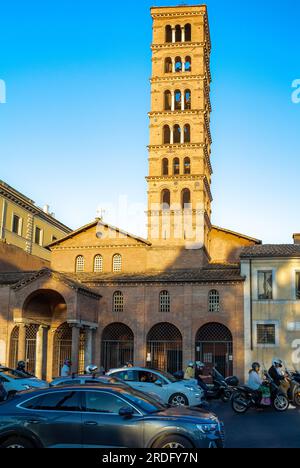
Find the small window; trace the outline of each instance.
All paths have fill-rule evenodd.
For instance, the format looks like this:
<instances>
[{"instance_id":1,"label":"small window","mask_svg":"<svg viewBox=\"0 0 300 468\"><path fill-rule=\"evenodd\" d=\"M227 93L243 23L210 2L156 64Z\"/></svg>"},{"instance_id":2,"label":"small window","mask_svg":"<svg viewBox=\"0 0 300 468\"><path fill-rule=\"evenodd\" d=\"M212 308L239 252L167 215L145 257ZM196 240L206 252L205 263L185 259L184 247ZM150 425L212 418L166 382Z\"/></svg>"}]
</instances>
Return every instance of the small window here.
<instances>
[{"instance_id":1,"label":"small window","mask_svg":"<svg viewBox=\"0 0 300 468\"><path fill-rule=\"evenodd\" d=\"M45 411L61 411L68 412L81 411L79 397L79 392L53 392L28 402L28 406L24 406L28 409L31 409Z\"/></svg>"},{"instance_id":2,"label":"small window","mask_svg":"<svg viewBox=\"0 0 300 468\"><path fill-rule=\"evenodd\" d=\"M262 271L258 272L258 299L261 300L272 300L273 298L273 275L272 271Z\"/></svg>"},{"instance_id":3,"label":"small window","mask_svg":"<svg viewBox=\"0 0 300 468\"><path fill-rule=\"evenodd\" d=\"M300 272L296 272L296 299L299 300L300 300Z\"/></svg>"},{"instance_id":4,"label":"small window","mask_svg":"<svg viewBox=\"0 0 300 468\"><path fill-rule=\"evenodd\" d=\"M163 176L168 176L169 174L169 162L167 158L164 158L162 162L162 172Z\"/></svg>"},{"instance_id":5,"label":"small window","mask_svg":"<svg viewBox=\"0 0 300 468\"><path fill-rule=\"evenodd\" d=\"M22 220L19 216L15 215L13 215L12 226L12 232L20 236L22 235Z\"/></svg>"},{"instance_id":6,"label":"small window","mask_svg":"<svg viewBox=\"0 0 300 468\"><path fill-rule=\"evenodd\" d=\"M115 254L113 258L113 272L116 273L121 272L122 270L122 256L118 254Z\"/></svg>"},{"instance_id":7,"label":"small window","mask_svg":"<svg viewBox=\"0 0 300 468\"><path fill-rule=\"evenodd\" d=\"M173 162L173 174L176 175L180 175L180 160L177 158L175 158Z\"/></svg>"},{"instance_id":8,"label":"small window","mask_svg":"<svg viewBox=\"0 0 300 468\"><path fill-rule=\"evenodd\" d=\"M94 392L90 391L91 392L85 392L86 398L86 404L85 406L86 412L94 413L113 414L119 414L120 409L131 405L125 401L114 394L101 392L101 391Z\"/></svg>"},{"instance_id":9,"label":"small window","mask_svg":"<svg viewBox=\"0 0 300 468\"><path fill-rule=\"evenodd\" d=\"M100 255L96 255L94 259L94 272L96 273L103 272L103 257Z\"/></svg>"},{"instance_id":10,"label":"small window","mask_svg":"<svg viewBox=\"0 0 300 468\"><path fill-rule=\"evenodd\" d=\"M52 242L56 242L57 241L57 237L53 235L52 238Z\"/></svg>"},{"instance_id":11,"label":"small window","mask_svg":"<svg viewBox=\"0 0 300 468\"><path fill-rule=\"evenodd\" d=\"M76 271L77 273L81 273L84 272L85 268L85 260L83 256L78 256L76 259Z\"/></svg>"},{"instance_id":12,"label":"small window","mask_svg":"<svg viewBox=\"0 0 300 468\"><path fill-rule=\"evenodd\" d=\"M218 291L216 290L212 290L209 294L209 313L219 313L220 311L220 296Z\"/></svg>"},{"instance_id":13,"label":"small window","mask_svg":"<svg viewBox=\"0 0 300 468\"><path fill-rule=\"evenodd\" d=\"M160 312L163 313L170 313L170 295L168 291L164 291L160 293Z\"/></svg>"},{"instance_id":14,"label":"small window","mask_svg":"<svg viewBox=\"0 0 300 468\"><path fill-rule=\"evenodd\" d=\"M35 244L40 245L38 246L42 246L43 240L43 232L41 228L37 227L35 229Z\"/></svg>"},{"instance_id":15,"label":"small window","mask_svg":"<svg viewBox=\"0 0 300 468\"><path fill-rule=\"evenodd\" d=\"M190 175L191 173L191 163L190 158L185 158L184 161L184 174L186 175Z\"/></svg>"},{"instance_id":16,"label":"small window","mask_svg":"<svg viewBox=\"0 0 300 468\"><path fill-rule=\"evenodd\" d=\"M257 344L260 345L276 345L276 325L274 324L257 324Z\"/></svg>"},{"instance_id":17,"label":"small window","mask_svg":"<svg viewBox=\"0 0 300 468\"><path fill-rule=\"evenodd\" d=\"M118 291L114 293L113 298L113 312L116 313L123 313L124 311L124 297L122 292Z\"/></svg>"}]
</instances>

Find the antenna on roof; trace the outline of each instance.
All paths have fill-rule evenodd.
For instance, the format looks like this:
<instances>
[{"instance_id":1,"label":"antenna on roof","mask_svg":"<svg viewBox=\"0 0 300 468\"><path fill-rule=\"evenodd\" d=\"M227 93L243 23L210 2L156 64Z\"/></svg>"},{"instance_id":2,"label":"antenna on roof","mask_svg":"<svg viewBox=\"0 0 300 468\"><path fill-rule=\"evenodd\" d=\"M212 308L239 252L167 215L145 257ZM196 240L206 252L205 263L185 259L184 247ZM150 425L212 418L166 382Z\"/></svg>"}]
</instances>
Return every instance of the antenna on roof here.
<instances>
[{"instance_id":1,"label":"antenna on roof","mask_svg":"<svg viewBox=\"0 0 300 468\"><path fill-rule=\"evenodd\" d=\"M97 218L101 220L102 222L104 217L104 216L106 212L106 210L105 210L101 208L102 209L98 209L97 212Z\"/></svg>"}]
</instances>

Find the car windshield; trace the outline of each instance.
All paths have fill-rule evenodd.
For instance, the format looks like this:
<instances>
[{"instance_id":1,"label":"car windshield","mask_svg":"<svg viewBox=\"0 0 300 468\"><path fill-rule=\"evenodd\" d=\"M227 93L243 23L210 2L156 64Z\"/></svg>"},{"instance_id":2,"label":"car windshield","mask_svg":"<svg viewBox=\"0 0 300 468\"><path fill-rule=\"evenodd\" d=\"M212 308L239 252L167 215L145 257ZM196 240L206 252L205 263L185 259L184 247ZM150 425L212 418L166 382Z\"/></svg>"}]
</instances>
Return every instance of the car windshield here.
<instances>
[{"instance_id":1,"label":"car windshield","mask_svg":"<svg viewBox=\"0 0 300 468\"><path fill-rule=\"evenodd\" d=\"M0 369L0 374L9 378L10 379L15 379L13 380L22 379L26 378L25 375L18 371L13 370L9 369Z\"/></svg>"},{"instance_id":2,"label":"car windshield","mask_svg":"<svg viewBox=\"0 0 300 468\"><path fill-rule=\"evenodd\" d=\"M167 372L162 371L158 371L158 373L167 379L172 383L173 383L177 382L176 378L174 376Z\"/></svg>"},{"instance_id":3,"label":"car windshield","mask_svg":"<svg viewBox=\"0 0 300 468\"><path fill-rule=\"evenodd\" d=\"M123 393L123 394L132 404L136 405L145 412L149 414L156 413L164 411L167 407L167 405L163 405L153 398L140 392L132 390L130 393Z\"/></svg>"}]
</instances>

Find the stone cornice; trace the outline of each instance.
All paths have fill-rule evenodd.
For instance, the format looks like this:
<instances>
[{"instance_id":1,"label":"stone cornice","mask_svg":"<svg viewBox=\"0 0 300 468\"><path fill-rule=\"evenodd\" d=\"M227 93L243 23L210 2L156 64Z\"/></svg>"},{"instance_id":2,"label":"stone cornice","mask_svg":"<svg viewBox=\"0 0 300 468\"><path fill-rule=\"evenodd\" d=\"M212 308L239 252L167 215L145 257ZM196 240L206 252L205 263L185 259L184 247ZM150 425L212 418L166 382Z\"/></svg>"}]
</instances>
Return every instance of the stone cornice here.
<instances>
[{"instance_id":1,"label":"stone cornice","mask_svg":"<svg viewBox=\"0 0 300 468\"><path fill-rule=\"evenodd\" d=\"M213 199L211 191L210 185L208 181L206 175L203 180L204 180L204 184L208 194L211 202L213 201Z\"/></svg>"},{"instance_id":2,"label":"stone cornice","mask_svg":"<svg viewBox=\"0 0 300 468\"><path fill-rule=\"evenodd\" d=\"M150 246L150 243L149 245L143 244L135 244L137 245L129 244L111 244L107 245L104 245L80 246L56 247L52 248L52 251L79 251L96 250L101 251L99 250L110 249L133 248L146 248Z\"/></svg>"},{"instance_id":3,"label":"stone cornice","mask_svg":"<svg viewBox=\"0 0 300 468\"><path fill-rule=\"evenodd\" d=\"M166 115L174 116L178 116L197 115L204 115L206 114L206 110L204 109L198 110L188 110L180 111L182 110L170 111L161 111L149 112L148 115L149 117L156 116L168 116Z\"/></svg>"},{"instance_id":4,"label":"stone cornice","mask_svg":"<svg viewBox=\"0 0 300 468\"><path fill-rule=\"evenodd\" d=\"M149 181L173 181L188 180L192 181L197 180L195 181L203 180L204 178L204 176L200 174L196 174L192 175L180 175L160 176L150 176L146 177L146 180Z\"/></svg>"},{"instance_id":5,"label":"stone cornice","mask_svg":"<svg viewBox=\"0 0 300 468\"><path fill-rule=\"evenodd\" d=\"M152 17L153 19L160 18L174 18L185 17L199 16L206 17L207 15L205 11L199 11L201 10L196 11L188 10L190 11L166 12L156 13L152 13ZM160 8L158 7L153 7L156 8Z\"/></svg>"},{"instance_id":6,"label":"stone cornice","mask_svg":"<svg viewBox=\"0 0 300 468\"><path fill-rule=\"evenodd\" d=\"M208 44L205 42L175 42L177 43L173 43L153 44L151 45L151 49L152 51L166 49L189 49L193 48L202 47L205 49Z\"/></svg>"},{"instance_id":7,"label":"stone cornice","mask_svg":"<svg viewBox=\"0 0 300 468\"><path fill-rule=\"evenodd\" d=\"M166 74L163 76L156 76L151 78L150 81L152 83L168 82L177 81L203 81L207 80L207 79L206 75L193 75L187 72L183 73L170 73Z\"/></svg>"},{"instance_id":8,"label":"stone cornice","mask_svg":"<svg viewBox=\"0 0 300 468\"><path fill-rule=\"evenodd\" d=\"M170 144L152 145L148 145L148 149L150 150L161 149L166 149L164 150L171 149L181 149L188 148L186 149L197 148L203 148L206 146L205 143L185 143L183 144Z\"/></svg>"},{"instance_id":9,"label":"stone cornice","mask_svg":"<svg viewBox=\"0 0 300 468\"><path fill-rule=\"evenodd\" d=\"M205 126L206 130L209 140L210 144L212 144L212 138L210 129L210 125L208 117L206 113L204 115Z\"/></svg>"}]
</instances>

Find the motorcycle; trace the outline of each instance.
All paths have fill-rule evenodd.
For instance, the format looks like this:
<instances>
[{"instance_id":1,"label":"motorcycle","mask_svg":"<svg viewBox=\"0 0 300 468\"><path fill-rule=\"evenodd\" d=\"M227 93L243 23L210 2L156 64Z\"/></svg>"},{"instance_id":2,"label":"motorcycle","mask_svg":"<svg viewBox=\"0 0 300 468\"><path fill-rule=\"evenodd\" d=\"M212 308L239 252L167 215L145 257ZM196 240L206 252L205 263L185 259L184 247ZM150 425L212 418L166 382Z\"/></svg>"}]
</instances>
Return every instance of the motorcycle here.
<instances>
[{"instance_id":1,"label":"motorcycle","mask_svg":"<svg viewBox=\"0 0 300 468\"><path fill-rule=\"evenodd\" d=\"M262 403L261 395L256 391L246 386L240 386L233 395L231 400L232 410L238 414L245 414L250 408L265 409L272 407L279 412L284 412L288 410L290 402L288 398L275 383L267 372L265 372L265 381L263 385L269 388L271 397L271 404L267 406Z\"/></svg>"},{"instance_id":2,"label":"motorcycle","mask_svg":"<svg viewBox=\"0 0 300 468\"><path fill-rule=\"evenodd\" d=\"M210 375L211 375L213 379L213 385L207 385L206 398L209 400L215 400L221 399L225 403L229 402L234 392L239 385L239 381L236 377L232 377L224 378L214 367Z\"/></svg>"},{"instance_id":3,"label":"motorcycle","mask_svg":"<svg viewBox=\"0 0 300 468\"><path fill-rule=\"evenodd\" d=\"M297 372L292 372L285 367L285 371L288 378L290 384L290 388L288 392L288 397L291 403L295 406L300 406L300 374L296 371Z\"/></svg>"}]
</instances>

